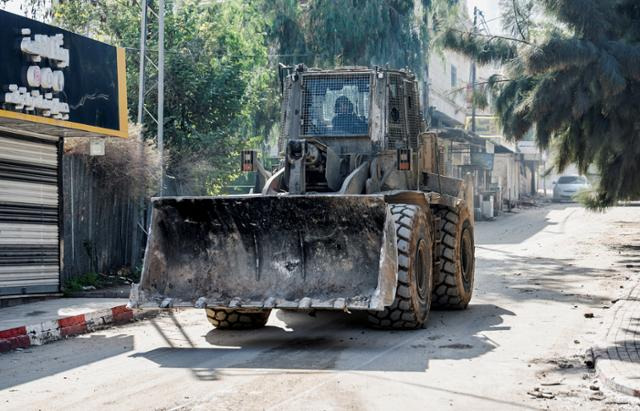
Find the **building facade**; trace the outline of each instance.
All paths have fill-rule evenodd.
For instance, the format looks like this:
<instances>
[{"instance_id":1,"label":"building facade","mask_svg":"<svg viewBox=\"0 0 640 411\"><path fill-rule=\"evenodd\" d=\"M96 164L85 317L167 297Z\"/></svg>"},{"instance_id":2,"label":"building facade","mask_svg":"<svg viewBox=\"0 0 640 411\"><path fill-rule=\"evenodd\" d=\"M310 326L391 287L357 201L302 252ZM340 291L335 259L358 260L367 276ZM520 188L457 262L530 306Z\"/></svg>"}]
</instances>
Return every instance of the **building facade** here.
<instances>
[{"instance_id":1,"label":"building facade","mask_svg":"<svg viewBox=\"0 0 640 411\"><path fill-rule=\"evenodd\" d=\"M103 136L128 137L124 51L70 32L4 11L0 11L0 35L3 45L0 49L0 82L3 89L0 93L0 297L50 294L59 292L64 251L63 230L64 224L61 158L64 138Z\"/></svg>"}]
</instances>

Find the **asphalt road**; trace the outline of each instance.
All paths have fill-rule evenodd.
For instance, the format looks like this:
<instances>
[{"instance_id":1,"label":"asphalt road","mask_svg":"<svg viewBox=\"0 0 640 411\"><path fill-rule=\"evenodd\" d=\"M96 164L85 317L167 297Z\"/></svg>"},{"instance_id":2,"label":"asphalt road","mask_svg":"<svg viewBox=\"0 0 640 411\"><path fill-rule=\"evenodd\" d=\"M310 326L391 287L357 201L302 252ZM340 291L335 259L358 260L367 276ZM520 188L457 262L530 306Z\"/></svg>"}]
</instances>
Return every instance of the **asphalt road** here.
<instances>
[{"instance_id":1,"label":"asphalt road","mask_svg":"<svg viewBox=\"0 0 640 411\"><path fill-rule=\"evenodd\" d=\"M583 363L584 351L599 340L598 334L616 298L638 280L638 257L623 247L640 241L640 207L616 208L605 214L590 213L575 205L555 205L523 211L476 225L476 290L470 307L464 311L431 313L427 329L401 332L368 330L359 314L319 313L314 318L302 313L273 312L266 328L248 332L212 330L201 310L184 310L142 322L0 356L0 409L136 409L268 410L347 409L399 410L426 409L636 409L638 402L605 390Z\"/></svg>"}]
</instances>

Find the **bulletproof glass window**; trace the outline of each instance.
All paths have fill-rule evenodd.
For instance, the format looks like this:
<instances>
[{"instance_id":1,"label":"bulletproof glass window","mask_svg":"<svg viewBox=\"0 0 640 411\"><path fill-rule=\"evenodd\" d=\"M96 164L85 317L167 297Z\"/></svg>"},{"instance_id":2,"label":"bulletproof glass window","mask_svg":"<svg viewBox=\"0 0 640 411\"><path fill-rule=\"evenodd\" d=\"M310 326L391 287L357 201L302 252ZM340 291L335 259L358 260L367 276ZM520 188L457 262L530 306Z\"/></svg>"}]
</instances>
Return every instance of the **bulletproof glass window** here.
<instances>
[{"instance_id":1,"label":"bulletproof glass window","mask_svg":"<svg viewBox=\"0 0 640 411\"><path fill-rule=\"evenodd\" d=\"M303 85L302 136L359 136L368 134L370 95L370 76L366 74L354 74L352 75L320 75L305 76Z\"/></svg>"}]
</instances>

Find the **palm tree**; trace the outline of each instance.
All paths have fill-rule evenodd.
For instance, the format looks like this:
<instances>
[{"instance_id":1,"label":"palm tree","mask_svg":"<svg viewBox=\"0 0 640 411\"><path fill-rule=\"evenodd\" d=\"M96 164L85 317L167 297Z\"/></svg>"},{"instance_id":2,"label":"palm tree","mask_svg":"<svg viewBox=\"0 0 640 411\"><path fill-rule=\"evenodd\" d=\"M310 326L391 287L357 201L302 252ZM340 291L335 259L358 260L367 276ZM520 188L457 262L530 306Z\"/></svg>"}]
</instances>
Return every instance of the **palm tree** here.
<instances>
[{"instance_id":1,"label":"palm tree","mask_svg":"<svg viewBox=\"0 0 640 411\"><path fill-rule=\"evenodd\" d=\"M487 86L495 95L494 103L506 135L516 140L522 138L530 129L535 128L538 145L544 149L552 145L558 148L557 166L561 172L569 163L575 163L584 174L592 164L598 168L601 178L593 193L584 199L589 207L600 209L613 205L619 200L640 199L640 2L633 0L541 0L536 3L546 15L544 31L529 18L533 15L519 12L516 8L531 5L531 1L516 0L503 3L513 4L510 32L514 38L498 37L475 32L463 32L451 27L444 36L446 46L471 56L481 63L500 60L506 67L505 75L492 77Z\"/></svg>"}]
</instances>

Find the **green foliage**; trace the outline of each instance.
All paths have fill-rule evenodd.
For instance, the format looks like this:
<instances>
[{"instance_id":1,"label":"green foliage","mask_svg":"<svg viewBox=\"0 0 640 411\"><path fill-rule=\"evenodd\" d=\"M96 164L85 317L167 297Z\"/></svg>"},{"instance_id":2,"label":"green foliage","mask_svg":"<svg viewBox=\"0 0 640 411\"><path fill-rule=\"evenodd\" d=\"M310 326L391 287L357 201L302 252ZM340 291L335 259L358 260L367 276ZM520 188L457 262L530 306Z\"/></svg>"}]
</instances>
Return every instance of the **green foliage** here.
<instances>
[{"instance_id":1,"label":"green foliage","mask_svg":"<svg viewBox=\"0 0 640 411\"><path fill-rule=\"evenodd\" d=\"M190 194L210 194L220 192L223 186L237 176L237 158L241 148L272 145L278 130L280 95L275 67L279 61L289 64L304 63L309 66L328 67L339 65L388 65L399 68L408 67L420 77L424 77L430 37L429 25L450 18L457 0L271 0L228 0L222 1L166 0L165 37L165 147L168 153L167 180L171 186L167 193ZM27 12L39 10L54 24L127 49L127 81L130 116L135 117L137 105L140 13L139 0L68 0L51 3L46 0L24 0ZM147 86L147 110L156 113L156 74L152 65L147 65L151 74ZM147 116L145 136L153 139L157 129ZM150 55L157 51L156 36L150 35L147 47ZM150 34L157 32L157 21L152 15L148 20ZM157 2L151 1L152 8L157 8Z\"/></svg>"},{"instance_id":2,"label":"green foliage","mask_svg":"<svg viewBox=\"0 0 640 411\"><path fill-rule=\"evenodd\" d=\"M103 285L98 274L94 272L90 272L81 276L72 278L65 282L63 288L65 295L76 292L83 291L83 287L91 286L99 289Z\"/></svg>"},{"instance_id":3,"label":"green foliage","mask_svg":"<svg viewBox=\"0 0 640 411\"><path fill-rule=\"evenodd\" d=\"M425 49L426 33L419 30L419 26L414 25L414 2L409 0L386 1L382 0L346 0L341 2L327 1L318 1L310 4L308 12L308 43L312 52L320 58L320 63L351 65L380 65L388 63L395 67L404 66L416 67L422 60Z\"/></svg>"},{"instance_id":4,"label":"green foliage","mask_svg":"<svg viewBox=\"0 0 640 411\"><path fill-rule=\"evenodd\" d=\"M443 34L443 42L445 47L456 50L467 55L474 56L478 64L487 64L495 62L507 62L517 57L517 50L515 46L507 40L496 37L483 37L476 34L462 31L456 28L450 28Z\"/></svg>"},{"instance_id":5,"label":"green foliage","mask_svg":"<svg viewBox=\"0 0 640 411\"><path fill-rule=\"evenodd\" d=\"M249 138L268 133L275 120L273 109L265 115L264 107L272 96L269 91L270 73L267 67L267 44L265 36L266 21L257 6L241 0L205 3L195 0L167 0L165 15L165 111L164 132L168 161L167 169L169 192L184 194L204 194L216 192L221 185L233 178L240 150L247 146ZM69 0L55 4L50 13L54 23L70 30L88 35L94 38L127 48L128 103L131 117L135 116L137 105L140 14L138 3L128 0ZM153 65L148 63L147 110L155 115L157 94L156 82L157 74ZM149 34L148 55L157 53L157 36ZM157 133L155 125L147 115L145 136L152 137ZM157 33L157 20L152 16L148 19L149 33ZM28 0L35 4L43 0Z\"/></svg>"},{"instance_id":6,"label":"green foliage","mask_svg":"<svg viewBox=\"0 0 640 411\"><path fill-rule=\"evenodd\" d=\"M534 16L538 10L537 3L532 0L500 0L500 4L502 11L501 15L503 24L505 31L515 38L528 41L532 33L537 27Z\"/></svg>"},{"instance_id":7,"label":"green foliage","mask_svg":"<svg viewBox=\"0 0 640 411\"><path fill-rule=\"evenodd\" d=\"M527 35L512 39L508 45L513 54L507 53L501 48L491 49L496 40L473 34L457 33L450 29L448 46L483 61L498 60L506 65L506 77L500 82L494 81L491 88L495 95L495 105L506 135L518 140L534 128L540 148L557 147L557 166L559 170L574 162L583 174L592 164L598 168L601 178L594 192L585 195L583 199L590 208L601 209L621 200L640 198L640 142L638 138L640 126L640 4L631 0L544 0L539 3L552 21L550 32L529 39ZM520 24L526 24L525 18Z\"/></svg>"},{"instance_id":8,"label":"green foliage","mask_svg":"<svg viewBox=\"0 0 640 411\"><path fill-rule=\"evenodd\" d=\"M472 102L475 106L481 109L485 109L489 106L488 95L485 89L485 85L481 85L471 96Z\"/></svg>"},{"instance_id":9,"label":"green foliage","mask_svg":"<svg viewBox=\"0 0 640 411\"><path fill-rule=\"evenodd\" d=\"M434 6L430 0L345 0L341 1L323 0L308 1L304 3L292 0L275 0L271 2L264 1L264 8L267 14L271 16L273 23L270 32L270 36L286 63L304 63L309 66L324 67L332 67L338 65L361 65L368 66L388 64L393 67L410 67L419 77L424 71L424 65L429 43L429 12ZM439 0L437 4L445 3L449 5L451 1Z\"/></svg>"}]
</instances>

